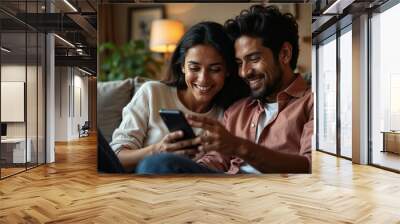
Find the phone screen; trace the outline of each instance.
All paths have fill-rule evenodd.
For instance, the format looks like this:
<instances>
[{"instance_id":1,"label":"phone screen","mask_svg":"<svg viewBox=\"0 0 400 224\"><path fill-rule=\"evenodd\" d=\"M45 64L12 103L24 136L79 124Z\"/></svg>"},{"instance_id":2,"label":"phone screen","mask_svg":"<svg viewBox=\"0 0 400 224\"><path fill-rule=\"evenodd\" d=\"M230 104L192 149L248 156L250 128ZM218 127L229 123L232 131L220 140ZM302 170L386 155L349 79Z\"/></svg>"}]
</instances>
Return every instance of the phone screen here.
<instances>
[{"instance_id":1,"label":"phone screen","mask_svg":"<svg viewBox=\"0 0 400 224\"><path fill-rule=\"evenodd\" d=\"M191 127L188 123L184 115L181 111L173 109L174 110L168 109L161 109L159 112L161 117L166 125L170 132L178 131L179 130L183 131L184 135L183 139L189 139L194 138L196 137Z\"/></svg>"}]
</instances>

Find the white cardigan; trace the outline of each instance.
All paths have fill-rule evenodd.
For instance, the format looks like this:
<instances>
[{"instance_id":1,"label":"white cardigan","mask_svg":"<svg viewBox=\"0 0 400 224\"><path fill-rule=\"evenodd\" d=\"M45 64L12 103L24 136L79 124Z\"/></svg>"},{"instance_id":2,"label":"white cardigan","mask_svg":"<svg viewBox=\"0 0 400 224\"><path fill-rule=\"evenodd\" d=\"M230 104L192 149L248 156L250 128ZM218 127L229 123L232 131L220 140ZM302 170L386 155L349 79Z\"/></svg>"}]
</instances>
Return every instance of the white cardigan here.
<instances>
[{"instance_id":1,"label":"white cardigan","mask_svg":"<svg viewBox=\"0 0 400 224\"><path fill-rule=\"evenodd\" d=\"M193 114L210 117L215 119L222 120L223 112L221 108L215 106L209 111L205 113L196 113L191 111L184 106L179 99L177 93L177 88L155 81L149 81L142 85L140 89L135 94L131 101L124 108L122 114L122 121L119 127L114 132L112 138L111 147L117 154L123 146L129 149L137 149L145 147L152 144L158 143L169 131L159 115L159 109L179 109L185 114ZM196 135L201 134L202 130L201 129L193 128Z\"/></svg>"}]
</instances>

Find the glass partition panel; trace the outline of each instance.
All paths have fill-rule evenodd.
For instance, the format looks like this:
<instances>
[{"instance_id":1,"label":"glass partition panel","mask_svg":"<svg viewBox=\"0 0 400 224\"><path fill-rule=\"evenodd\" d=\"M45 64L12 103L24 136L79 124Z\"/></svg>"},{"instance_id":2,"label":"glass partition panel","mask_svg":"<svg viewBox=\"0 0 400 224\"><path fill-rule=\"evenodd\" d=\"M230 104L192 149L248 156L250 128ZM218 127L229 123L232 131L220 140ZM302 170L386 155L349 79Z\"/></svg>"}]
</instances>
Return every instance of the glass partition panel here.
<instances>
[{"instance_id":1,"label":"glass partition panel","mask_svg":"<svg viewBox=\"0 0 400 224\"><path fill-rule=\"evenodd\" d=\"M320 44L318 48L318 57L317 61L318 65L318 88L317 92L318 96L318 106L317 110L318 122L317 144L318 149L324 151L336 154L336 83L336 37L334 36L323 43Z\"/></svg>"},{"instance_id":2,"label":"glass partition panel","mask_svg":"<svg viewBox=\"0 0 400 224\"><path fill-rule=\"evenodd\" d=\"M0 37L1 55L0 59L1 103L0 107L1 115L1 132L2 137L0 147L0 179L36 166L45 162L45 70L46 50L45 46L46 42L45 35L42 31L24 23L27 15L31 16L29 20L39 19L35 14L45 12L45 0L36 0L34 1L1 1L0 7L6 11L0 11Z\"/></svg>"},{"instance_id":3,"label":"glass partition panel","mask_svg":"<svg viewBox=\"0 0 400 224\"><path fill-rule=\"evenodd\" d=\"M28 40L27 42L28 44L27 49L28 47L27 80L27 96L26 100L27 106L27 142L28 146L27 148L30 152L27 165L29 167L27 168L36 166L38 162L38 143L37 139L38 125L38 99L38 64L38 37L37 32L28 32L27 35Z\"/></svg>"},{"instance_id":4,"label":"glass partition panel","mask_svg":"<svg viewBox=\"0 0 400 224\"><path fill-rule=\"evenodd\" d=\"M399 98L400 92L400 70L398 56L398 52L400 52L400 45L397 43L400 38L400 30L392 27L397 27L400 20L400 3L382 13L374 15L371 20L372 37L371 38L372 43L371 52L372 67L371 78L371 123L372 156L371 154L373 164L397 170L400 170L400 102Z\"/></svg>"},{"instance_id":5,"label":"glass partition panel","mask_svg":"<svg viewBox=\"0 0 400 224\"><path fill-rule=\"evenodd\" d=\"M26 36L26 32L2 32L1 37L1 45L3 50L1 50L1 123L6 126L6 134L2 137L1 144L1 169L2 178L22 171L26 169L26 162L30 159L31 152L26 140L26 101L26 80L27 68L26 63L27 59Z\"/></svg>"}]
</instances>

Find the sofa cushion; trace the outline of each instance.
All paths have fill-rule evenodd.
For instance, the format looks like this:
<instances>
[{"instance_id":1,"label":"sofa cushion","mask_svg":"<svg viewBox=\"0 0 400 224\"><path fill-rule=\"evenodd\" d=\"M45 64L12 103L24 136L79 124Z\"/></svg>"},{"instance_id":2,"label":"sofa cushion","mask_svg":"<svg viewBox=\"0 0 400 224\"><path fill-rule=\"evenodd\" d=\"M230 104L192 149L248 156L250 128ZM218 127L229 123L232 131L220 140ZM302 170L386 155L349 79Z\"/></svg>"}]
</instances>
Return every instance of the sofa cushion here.
<instances>
[{"instance_id":1,"label":"sofa cushion","mask_svg":"<svg viewBox=\"0 0 400 224\"><path fill-rule=\"evenodd\" d=\"M97 87L97 123L98 129L100 129L104 136L107 141L110 142L112 138L113 131L118 127L121 122L122 118L122 110L124 106L128 104L131 99L132 95L134 91L134 83L133 79L126 79L128 80L118 81L98 82Z\"/></svg>"}]
</instances>

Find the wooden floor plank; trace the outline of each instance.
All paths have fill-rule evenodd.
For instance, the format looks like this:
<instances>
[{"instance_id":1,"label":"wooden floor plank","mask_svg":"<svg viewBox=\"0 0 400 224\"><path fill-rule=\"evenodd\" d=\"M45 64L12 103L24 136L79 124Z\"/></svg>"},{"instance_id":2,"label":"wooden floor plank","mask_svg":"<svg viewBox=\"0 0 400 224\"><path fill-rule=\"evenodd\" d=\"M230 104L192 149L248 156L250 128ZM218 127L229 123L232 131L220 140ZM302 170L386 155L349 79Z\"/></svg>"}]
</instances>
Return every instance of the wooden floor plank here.
<instances>
[{"instance_id":1,"label":"wooden floor plank","mask_svg":"<svg viewBox=\"0 0 400 224\"><path fill-rule=\"evenodd\" d=\"M179 176L155 177L100 174L96 172L96 142L95 135L72 142L56 144L56 163L42 166L0 181L0 223L400 223L400 175L369 166L356 165L348 161L319 152L313 152L313 173L309 175L282 175L278 174L258 176Z\"/></svg>"}]
</instances>

